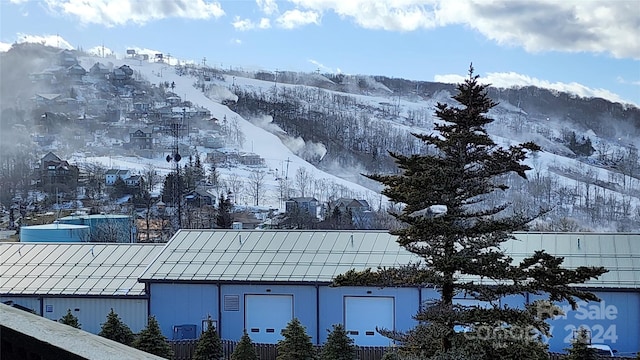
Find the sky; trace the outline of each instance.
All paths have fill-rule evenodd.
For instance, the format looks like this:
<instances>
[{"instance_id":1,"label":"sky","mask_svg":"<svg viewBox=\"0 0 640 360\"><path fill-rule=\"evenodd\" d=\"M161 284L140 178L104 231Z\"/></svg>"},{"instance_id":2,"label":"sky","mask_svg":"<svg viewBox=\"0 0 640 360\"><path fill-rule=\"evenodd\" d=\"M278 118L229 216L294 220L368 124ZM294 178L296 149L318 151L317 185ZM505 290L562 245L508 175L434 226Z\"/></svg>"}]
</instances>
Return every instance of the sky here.
<instances>
[{"instance_id":1,"label":"sky","mask_svg":"<svg viewBox=\"0 0 640 360\"><path fill-rule=\"evenodd\" d=\"M126 56L127 49L134 49L140 53L162 53L172 59L214 66L271 71L287 70L292 71L373 75L382 75L413 80L458 83L465 77L471 62L482 81L501 87L532 85L640 106L640 0L526 0L222 0L0 0L0 51L6 51L15 42L42 42L53 46Z\"/></svg>"}]
</instances>

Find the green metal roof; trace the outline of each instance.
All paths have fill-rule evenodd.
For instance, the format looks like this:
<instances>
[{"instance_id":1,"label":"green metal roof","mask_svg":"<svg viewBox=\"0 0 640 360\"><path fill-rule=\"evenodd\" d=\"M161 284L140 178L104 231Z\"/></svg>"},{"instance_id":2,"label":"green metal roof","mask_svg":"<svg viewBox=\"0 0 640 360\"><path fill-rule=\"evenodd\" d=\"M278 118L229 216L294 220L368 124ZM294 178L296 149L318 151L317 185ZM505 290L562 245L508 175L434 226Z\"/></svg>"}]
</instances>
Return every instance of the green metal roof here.
<instances>
[{"instance_id":1,"label":"green metal roof","mask_svg":"<svg viewBox=\"0 0 640 360\"><path fill-rule=\"evenodd\" d=\"M163 247L153 244L58 243L8 243L0 243L0 294L27 295L144 295L144 284L138 282L137 278L154 257L158 255Z\"/></svg>"},{"instance_id":2,"label":"green metal roof","mask_svg":"<svg viewBox=\"0 0 640 360\"><path fill-rule=\"evenodd\" d=\"M235 281L296 282L329 282L337 275L352 269L362 270L367 268L390 267L418 261L418 257L408 252L396 243L396 238L385 231L358 231L234 230L179 230L158 256L140 275L140 281ZM565 266L569 268L580 266L604 266L611 271L596 280L589 281L584 286L614 288L640 288L640 234L600 233L515 233L517 239L504 242L504 250L517 261L532 254L535 250L544 249L551 254L565 257ZM468 280L492 282L488 280L462 278Z\"/></svg>"}]
</instances>

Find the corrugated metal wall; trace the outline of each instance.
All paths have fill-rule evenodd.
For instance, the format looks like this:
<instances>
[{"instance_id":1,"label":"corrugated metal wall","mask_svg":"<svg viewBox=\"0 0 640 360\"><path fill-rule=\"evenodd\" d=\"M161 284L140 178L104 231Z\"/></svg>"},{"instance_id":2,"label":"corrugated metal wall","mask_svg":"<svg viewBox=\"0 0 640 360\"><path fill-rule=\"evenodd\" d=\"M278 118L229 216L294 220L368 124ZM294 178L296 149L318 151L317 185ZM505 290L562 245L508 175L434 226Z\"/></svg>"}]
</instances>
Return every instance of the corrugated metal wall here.
<instances>
[{"instance_id":1,"label":"corrugated metal wall","mask_svg":"<svg viewBox=\"0 0 640 360\"><path fill-rule=\"evenodd\" d=\"M68 309L77 317L83 330L96 334L100 331L102 325L105 321L108 313L113 308L123 322L129 326L133 332L138 332L146 326L147 320L147 300L143 299L94 298L76 298L43 298L43 316L49 319L56 320L61 318L66 314Z\"/></svg>"},{"instance_id":2,"label":"corrugated metal wall","mask_svg":"<svg viewBox=\"0 0 640 360\"><path fill-rule=\"evenodd\" d=\"M11 300L15 304L26 307L32 310L37 314L40 315L40 301L38 297L20 297L2 296L0 298L0 302L5 303Z\"/></svg>"}]
</instances>

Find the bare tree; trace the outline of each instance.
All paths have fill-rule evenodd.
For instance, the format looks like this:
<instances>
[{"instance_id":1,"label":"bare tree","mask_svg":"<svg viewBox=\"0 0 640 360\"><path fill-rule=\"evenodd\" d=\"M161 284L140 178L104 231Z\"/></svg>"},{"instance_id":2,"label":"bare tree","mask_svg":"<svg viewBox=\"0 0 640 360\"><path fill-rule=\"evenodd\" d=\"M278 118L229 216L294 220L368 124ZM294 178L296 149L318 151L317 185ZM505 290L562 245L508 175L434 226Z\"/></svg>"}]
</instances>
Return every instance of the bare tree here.
<instances>
[{"instance_id":1,"label":"bare tree","mask_svg":"<svg viewBox=\"0 0 640 360\"><path fill-rule=\"evenodd\" d=\"M148 163L144 170L143 176L146 182L146 190L153 194L154 189L161 181L162 177L158 173L155 166L151 163Z\"/></svg>"},{"instance_id":2,"label":"bare tree","mask_svg":"<svg viewBox=\"0 0 640 360\"><path fill-rule=\"evenodd\" d=\"M267 173L261 170L260 170L256 170L251 172L248 178L248 184L250 195L253 200L255 206L258 206L260 201L264 198L265 194L264 191L265 183L264 179Z\"/></svg>"},{"instance_id":3,"label":"bare tree","mask_svg":"<svg viewBox=\"0 0 640 360\"><path fill-rule=\"evenodd\" d=\"M234 198L234 203L238 203L237 199L240 199L243 194L244 190L244 181L236 174L231 174L227 177L225 186L226 188L226 192L232 194Z\"/></svg>"},{"instance_id":4,"label":"bare tree","mask_svg":"<svg viewBox=\"0 0 640 360\"><path fill-rule=\"evenodd\" d=\"M305 197L305 193L306 194L310 188L311 184L313 180L313 177L309 171L305 168L302 167L297 170L295 178L295 183L299 192L301 197Z\"/></svg>"}]
</instances>

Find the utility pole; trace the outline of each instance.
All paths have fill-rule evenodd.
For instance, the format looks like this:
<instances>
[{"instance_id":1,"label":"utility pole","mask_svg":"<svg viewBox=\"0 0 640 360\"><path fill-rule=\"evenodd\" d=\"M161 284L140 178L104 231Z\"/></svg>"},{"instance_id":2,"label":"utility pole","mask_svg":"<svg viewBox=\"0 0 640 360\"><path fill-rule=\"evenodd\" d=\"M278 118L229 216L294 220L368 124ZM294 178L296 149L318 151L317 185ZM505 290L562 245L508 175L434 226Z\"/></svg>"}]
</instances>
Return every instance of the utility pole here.
<instances>
[{"instance_id":1,"label":"utility pole","mask_svg":"<svg viewBox=\"0 0 640 360\"><path fill-rule=\"evenodd\" d=\"M292 162L288 157L287 160L284 161L288 164L286 164L286 171L285 180L288 180L288 173L289 167L289 163Z\"/></svg>"}]
</instances>

